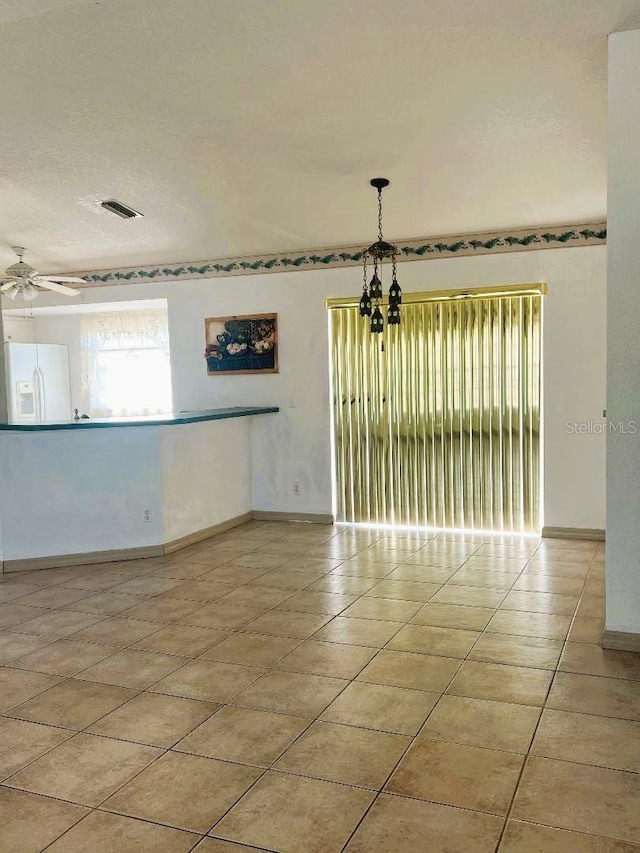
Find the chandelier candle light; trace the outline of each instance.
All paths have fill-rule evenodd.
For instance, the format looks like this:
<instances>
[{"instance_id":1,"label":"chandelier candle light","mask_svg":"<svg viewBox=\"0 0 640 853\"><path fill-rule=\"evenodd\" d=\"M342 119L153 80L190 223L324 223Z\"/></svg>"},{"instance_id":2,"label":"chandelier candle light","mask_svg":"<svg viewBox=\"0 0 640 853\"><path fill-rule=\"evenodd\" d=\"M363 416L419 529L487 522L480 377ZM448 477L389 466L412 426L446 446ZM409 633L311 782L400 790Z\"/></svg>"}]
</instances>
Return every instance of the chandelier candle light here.
<instances>
[{"instance_id":1,"label":"chandelier candle light","mask_svg":"<svg viewBox=\"0 0 640 853\"><path fill-rule=\"evenodd\" d=\"M384 326L384 320L381 310L381 304L383 295L381 278L382 274L382 263L384 259L391 259L392 267L392 281L389 290L387 321L388 325L400 325L400 306L402 299L401 290L397 280L396 267L396 257L398 250L396 246L384 241L382 231L382 190L391 183L385 178L374 178L369 182L378 191L378 240L363 251L363 294L359 304L360 317L370 317L370 329L372 333L379 334L383 332ZM373 275L368 285L367 281L367 263L371 258L373 262Z\"/></svg>"}]
</instances>

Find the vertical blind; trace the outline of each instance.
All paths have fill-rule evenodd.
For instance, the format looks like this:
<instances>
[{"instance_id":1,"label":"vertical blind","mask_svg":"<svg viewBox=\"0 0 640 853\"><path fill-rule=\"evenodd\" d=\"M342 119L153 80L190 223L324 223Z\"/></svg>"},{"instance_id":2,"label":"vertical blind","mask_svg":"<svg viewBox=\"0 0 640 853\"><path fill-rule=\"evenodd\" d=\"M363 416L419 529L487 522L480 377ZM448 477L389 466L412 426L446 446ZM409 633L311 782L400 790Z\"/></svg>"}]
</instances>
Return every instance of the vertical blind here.
<instances>
[{"instance_id":1,"label":"vertical blind","mask_svg":"<svg viewBox=\"0 0 640 853\"><path fill-rule=\"evenodd\" d=\"M402 324L385 330L383 349L379 335L372 335L354 304L331 309L333 408L337 516L340 521L523 532L540 531L541 294L529 293L417 301L402 305Z\"/></svg>"}]
</instances>

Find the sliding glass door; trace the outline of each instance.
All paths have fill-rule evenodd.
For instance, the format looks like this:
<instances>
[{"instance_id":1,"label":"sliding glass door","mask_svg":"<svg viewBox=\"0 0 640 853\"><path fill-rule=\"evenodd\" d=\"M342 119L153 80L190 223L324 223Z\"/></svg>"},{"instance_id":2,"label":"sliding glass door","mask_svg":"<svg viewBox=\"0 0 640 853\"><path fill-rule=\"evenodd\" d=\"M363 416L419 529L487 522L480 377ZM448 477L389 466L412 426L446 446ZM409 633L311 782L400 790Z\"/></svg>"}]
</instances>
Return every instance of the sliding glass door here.
<instances>
[{"instance_id":1,"label":"sliding glass door","mask_svg":"<svg viewBox=\"0 0 640 853\"><path fill-rule=\"evenodd\" d=\"M337 516L339 521L530 532L539 530L540 478L541 323L541 297L539 288L478 296L413 297L402 306L402 325L385 329L383 349L380 336L371 334L356 305L331 306L333 406Z\"/></svg>"}]
</instances>

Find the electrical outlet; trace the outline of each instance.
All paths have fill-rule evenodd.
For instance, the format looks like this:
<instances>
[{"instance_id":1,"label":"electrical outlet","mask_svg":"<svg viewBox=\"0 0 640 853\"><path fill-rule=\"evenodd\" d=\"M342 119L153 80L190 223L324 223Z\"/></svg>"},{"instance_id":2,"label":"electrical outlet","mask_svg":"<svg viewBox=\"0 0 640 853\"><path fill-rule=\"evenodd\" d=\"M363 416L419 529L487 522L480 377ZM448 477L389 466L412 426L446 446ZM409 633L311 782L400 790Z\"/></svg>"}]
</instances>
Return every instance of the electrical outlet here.
<instances>
[{"instance_id":1,"label":"electrical outlet","mask_svg":"<svg viewBox=\"0 0 640 853\"><path fill-rule=\"evenodd\" d=\"M142 521L144 523L149 523L153 521L153 510L150 508L143 510Z\"/></svg>"},{"instance_id":2,"label":"electrical outlet","mask_svg":"<svg viewBox=\"0 0 640 853\"><path fill-rule=\"evenodd\" d=\"M292 488L294 495L298 496L302 495L302 484L298 481L294 481L292 484Z\"/></svg>"}]
</instances>

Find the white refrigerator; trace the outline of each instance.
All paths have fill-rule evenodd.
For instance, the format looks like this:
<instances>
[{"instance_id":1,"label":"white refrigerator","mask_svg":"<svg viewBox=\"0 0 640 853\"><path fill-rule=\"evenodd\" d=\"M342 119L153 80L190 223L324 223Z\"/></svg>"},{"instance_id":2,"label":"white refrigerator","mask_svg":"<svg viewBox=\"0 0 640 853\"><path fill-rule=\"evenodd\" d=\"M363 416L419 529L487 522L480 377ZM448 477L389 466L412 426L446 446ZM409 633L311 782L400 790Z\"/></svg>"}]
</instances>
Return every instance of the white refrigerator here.
<instances>
[{"instance_id":1,"label":"white refrigerator","mask_svg":"<svg viewBox=\"0 0 640 853\"><path fill-rule=\"evenodd\" d=\"M5 343L5 363L10 421L18 423L32 423L58 421L72 419L71 409L68 350L67 345L53 344Z\"/></svg>"}]
</instances>

